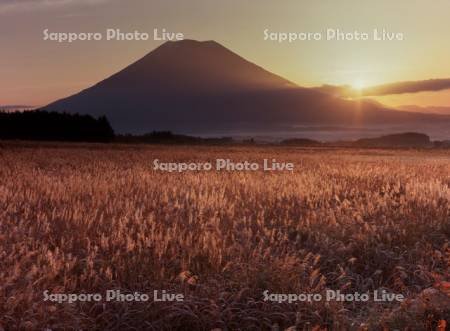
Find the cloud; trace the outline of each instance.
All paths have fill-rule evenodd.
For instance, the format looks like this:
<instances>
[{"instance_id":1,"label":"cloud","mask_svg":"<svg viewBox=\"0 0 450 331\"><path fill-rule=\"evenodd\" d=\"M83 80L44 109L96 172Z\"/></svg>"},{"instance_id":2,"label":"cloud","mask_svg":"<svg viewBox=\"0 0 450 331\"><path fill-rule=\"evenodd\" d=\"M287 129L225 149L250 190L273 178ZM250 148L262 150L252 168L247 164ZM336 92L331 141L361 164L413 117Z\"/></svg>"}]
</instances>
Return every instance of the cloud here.
<instances>
[{"instance_id":1,"label":"cloud","mask_svg":"<svg viewBox=\"0 0 450 331\"><path fill-rule=\"evenodd\" d=\"M342 97L346 98L366 96L380 96L396 94L415 93L429 91L438 91L450 89L450 79L429 79L431 80L412 81L408 81L392 83L374 86L359 90L347 85L342 85L338 86L334 85L321 85L323 86L312 88L324 93L330 94L337 97Z\"/></svg>"},{"instance_id":2,"label":"cloud","mask_svg":"<svg viewBox=\"0 0 450 331\"><path fill-rule=\"evenodd\" d=\"M367 88L363 90L364 95L369 96L377 96L395 94L414 93L426 91L439 91L443 90L450 89L450 79L429 79L431 80L413 81L409 81L380 85Z\"/></svg>"},{"instance_id":3,"label":"cloud","mask_svg":"<svg viewBox=\"0 0 450 331\"><path fill-rule=\"evenodd\" d=\"M57 8L62 8L68 6L91 5L95 5L105 3L111 0L0 0L0 14L21 11L43 10Z\"/></svg>"}]
</instances>

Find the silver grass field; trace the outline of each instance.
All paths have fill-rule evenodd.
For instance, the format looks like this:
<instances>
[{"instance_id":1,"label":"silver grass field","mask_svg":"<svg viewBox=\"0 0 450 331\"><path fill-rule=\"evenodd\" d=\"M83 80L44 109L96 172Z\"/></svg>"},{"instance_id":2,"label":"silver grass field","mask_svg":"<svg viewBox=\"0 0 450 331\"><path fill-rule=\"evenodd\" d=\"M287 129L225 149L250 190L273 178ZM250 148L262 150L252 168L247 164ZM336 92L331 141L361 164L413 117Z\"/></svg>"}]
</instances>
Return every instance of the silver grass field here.
<instances>
[{"instance_id":1,"label":"silver grass field","mask_svg":"<svg viewBox=\"0 0 450 331\"><path fill-rule=\"evenodd\" d=\"M0 147L0 330L333 330L445 330L450 315L449 278L450 248L450 152L446 150L400 150L262 147L33 144L7 143ZM255 161L274 158L295 164L294 172L200 172L169 173L152 170L153 159L183 162L211 162L218 158ZM324 293L329 288L347 293L370 292L381 288L406 296L404 302L272 302L264 300L263 293ZM94 302L56 303L43 300L43 293L104 293L110 289L128 293L152 293L155 289L184 295L184 302Z\"/></svg>"}]
</instances>

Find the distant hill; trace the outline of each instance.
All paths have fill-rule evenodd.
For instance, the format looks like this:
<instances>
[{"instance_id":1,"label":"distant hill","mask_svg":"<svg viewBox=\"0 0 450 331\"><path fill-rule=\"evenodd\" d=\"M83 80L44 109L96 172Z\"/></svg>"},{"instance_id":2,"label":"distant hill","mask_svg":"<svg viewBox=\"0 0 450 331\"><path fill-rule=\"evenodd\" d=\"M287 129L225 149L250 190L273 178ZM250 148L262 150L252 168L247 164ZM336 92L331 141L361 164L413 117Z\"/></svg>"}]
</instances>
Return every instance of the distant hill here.
<instances>
[{"instance_id":1,"label":"distant hill","mask_svg":"<svg viewBox=\"0 0 450 331\"><path fill-rule=\"evenodd\" d=\"M411 132L409 133L404 133L388 135L383 136L376 138L372 138L360 139L355 142L354 145L364 147L432 147L433 145L430 139L430 137L424 134Z\"/></svg>"},{"instance_id":2,"label":"distant hill","mask_svg":"<svg viewBox=\"0 0 450 331\"><path fill-rule=\"evenodd\" d=\"M386 109L381 105L367 100L354 101L341 99L314 89L303 88L252 63L213 41L202 42L189 40L174 42L167 42L116 74L79 93L48 105L45 109L62 112L89 114L96 117L106 115L117 132L140 134L152 131L171 131L184 134L196 134L248 130L263 132L287 129L297 124L306 125L342 125L349 126L388 125L415 126L424 124L439 125L450 123L450 116L432 115Z\"/></svg>"},{"instance_id":3,"label":"distant hill","mask_svg":"<svg viewBox=\"0 0 450 331\"><path fill-rule=\"evenodd\" d=\"M404 105L406 106L401 106L397 108L399 109L413 112L430 113L441 114L446 115L450 115L450 107L438 106L431 106L425 107L413 105Z\"/></svg>"}]
</instances>

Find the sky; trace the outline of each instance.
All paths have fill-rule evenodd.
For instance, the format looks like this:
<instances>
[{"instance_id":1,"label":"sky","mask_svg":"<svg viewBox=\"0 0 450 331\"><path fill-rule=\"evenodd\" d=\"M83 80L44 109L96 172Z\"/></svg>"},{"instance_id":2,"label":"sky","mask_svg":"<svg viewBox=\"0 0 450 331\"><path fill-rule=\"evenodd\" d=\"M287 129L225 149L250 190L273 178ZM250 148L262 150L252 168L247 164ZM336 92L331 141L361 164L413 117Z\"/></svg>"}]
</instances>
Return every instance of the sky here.
<instances>
[{"instance_id":1,"label":"sky","mask_svg":"<svg viewBox=\"0 0 450 331\"><path fill-rule=\"evenodd\" d=\"M450 0L379 0L375 1L363 0L287 0L283 1L251 0L164 0L0 0L0 105L19 105L42 106L88 87L122 69L160 45L162 41L91 41L64 43L43 40L43 31L47 29L51 32L104 32L109 28L120 29L125 32L137 30L152 34L154 28L183 33L186 39L215 40L247 59L302 86L313 87L324 85L350 85L358 88L395 82L450 78ZM338 29L345 32L357 31L371 33L375 29L404 34L404 40L367 41L338 41L332 40L283 42L264 40L264 32L323 32L328 29ZM408 105L450 107L450 89L378 96L373 97L390 106Z\"/></svg>"}]
</instances>

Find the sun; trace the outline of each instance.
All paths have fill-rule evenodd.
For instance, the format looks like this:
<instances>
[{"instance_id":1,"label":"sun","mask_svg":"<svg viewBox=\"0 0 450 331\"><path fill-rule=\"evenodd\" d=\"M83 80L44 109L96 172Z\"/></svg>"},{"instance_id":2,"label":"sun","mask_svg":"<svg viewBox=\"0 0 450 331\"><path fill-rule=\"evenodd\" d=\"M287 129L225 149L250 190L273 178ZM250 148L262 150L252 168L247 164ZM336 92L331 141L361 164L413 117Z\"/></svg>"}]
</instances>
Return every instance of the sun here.
<instances>
[{"instance_id":1,"label":"sun","mask_svg":"<svg viewBox=\"0 0 450 331\"><path fill-rule=\"evenodd\" d=\"M362 80L357 80L355 81L351 84L353 88L360 91L361 90L365 88L366 86L365 82Z\"/></svg>"}]
</instances>

